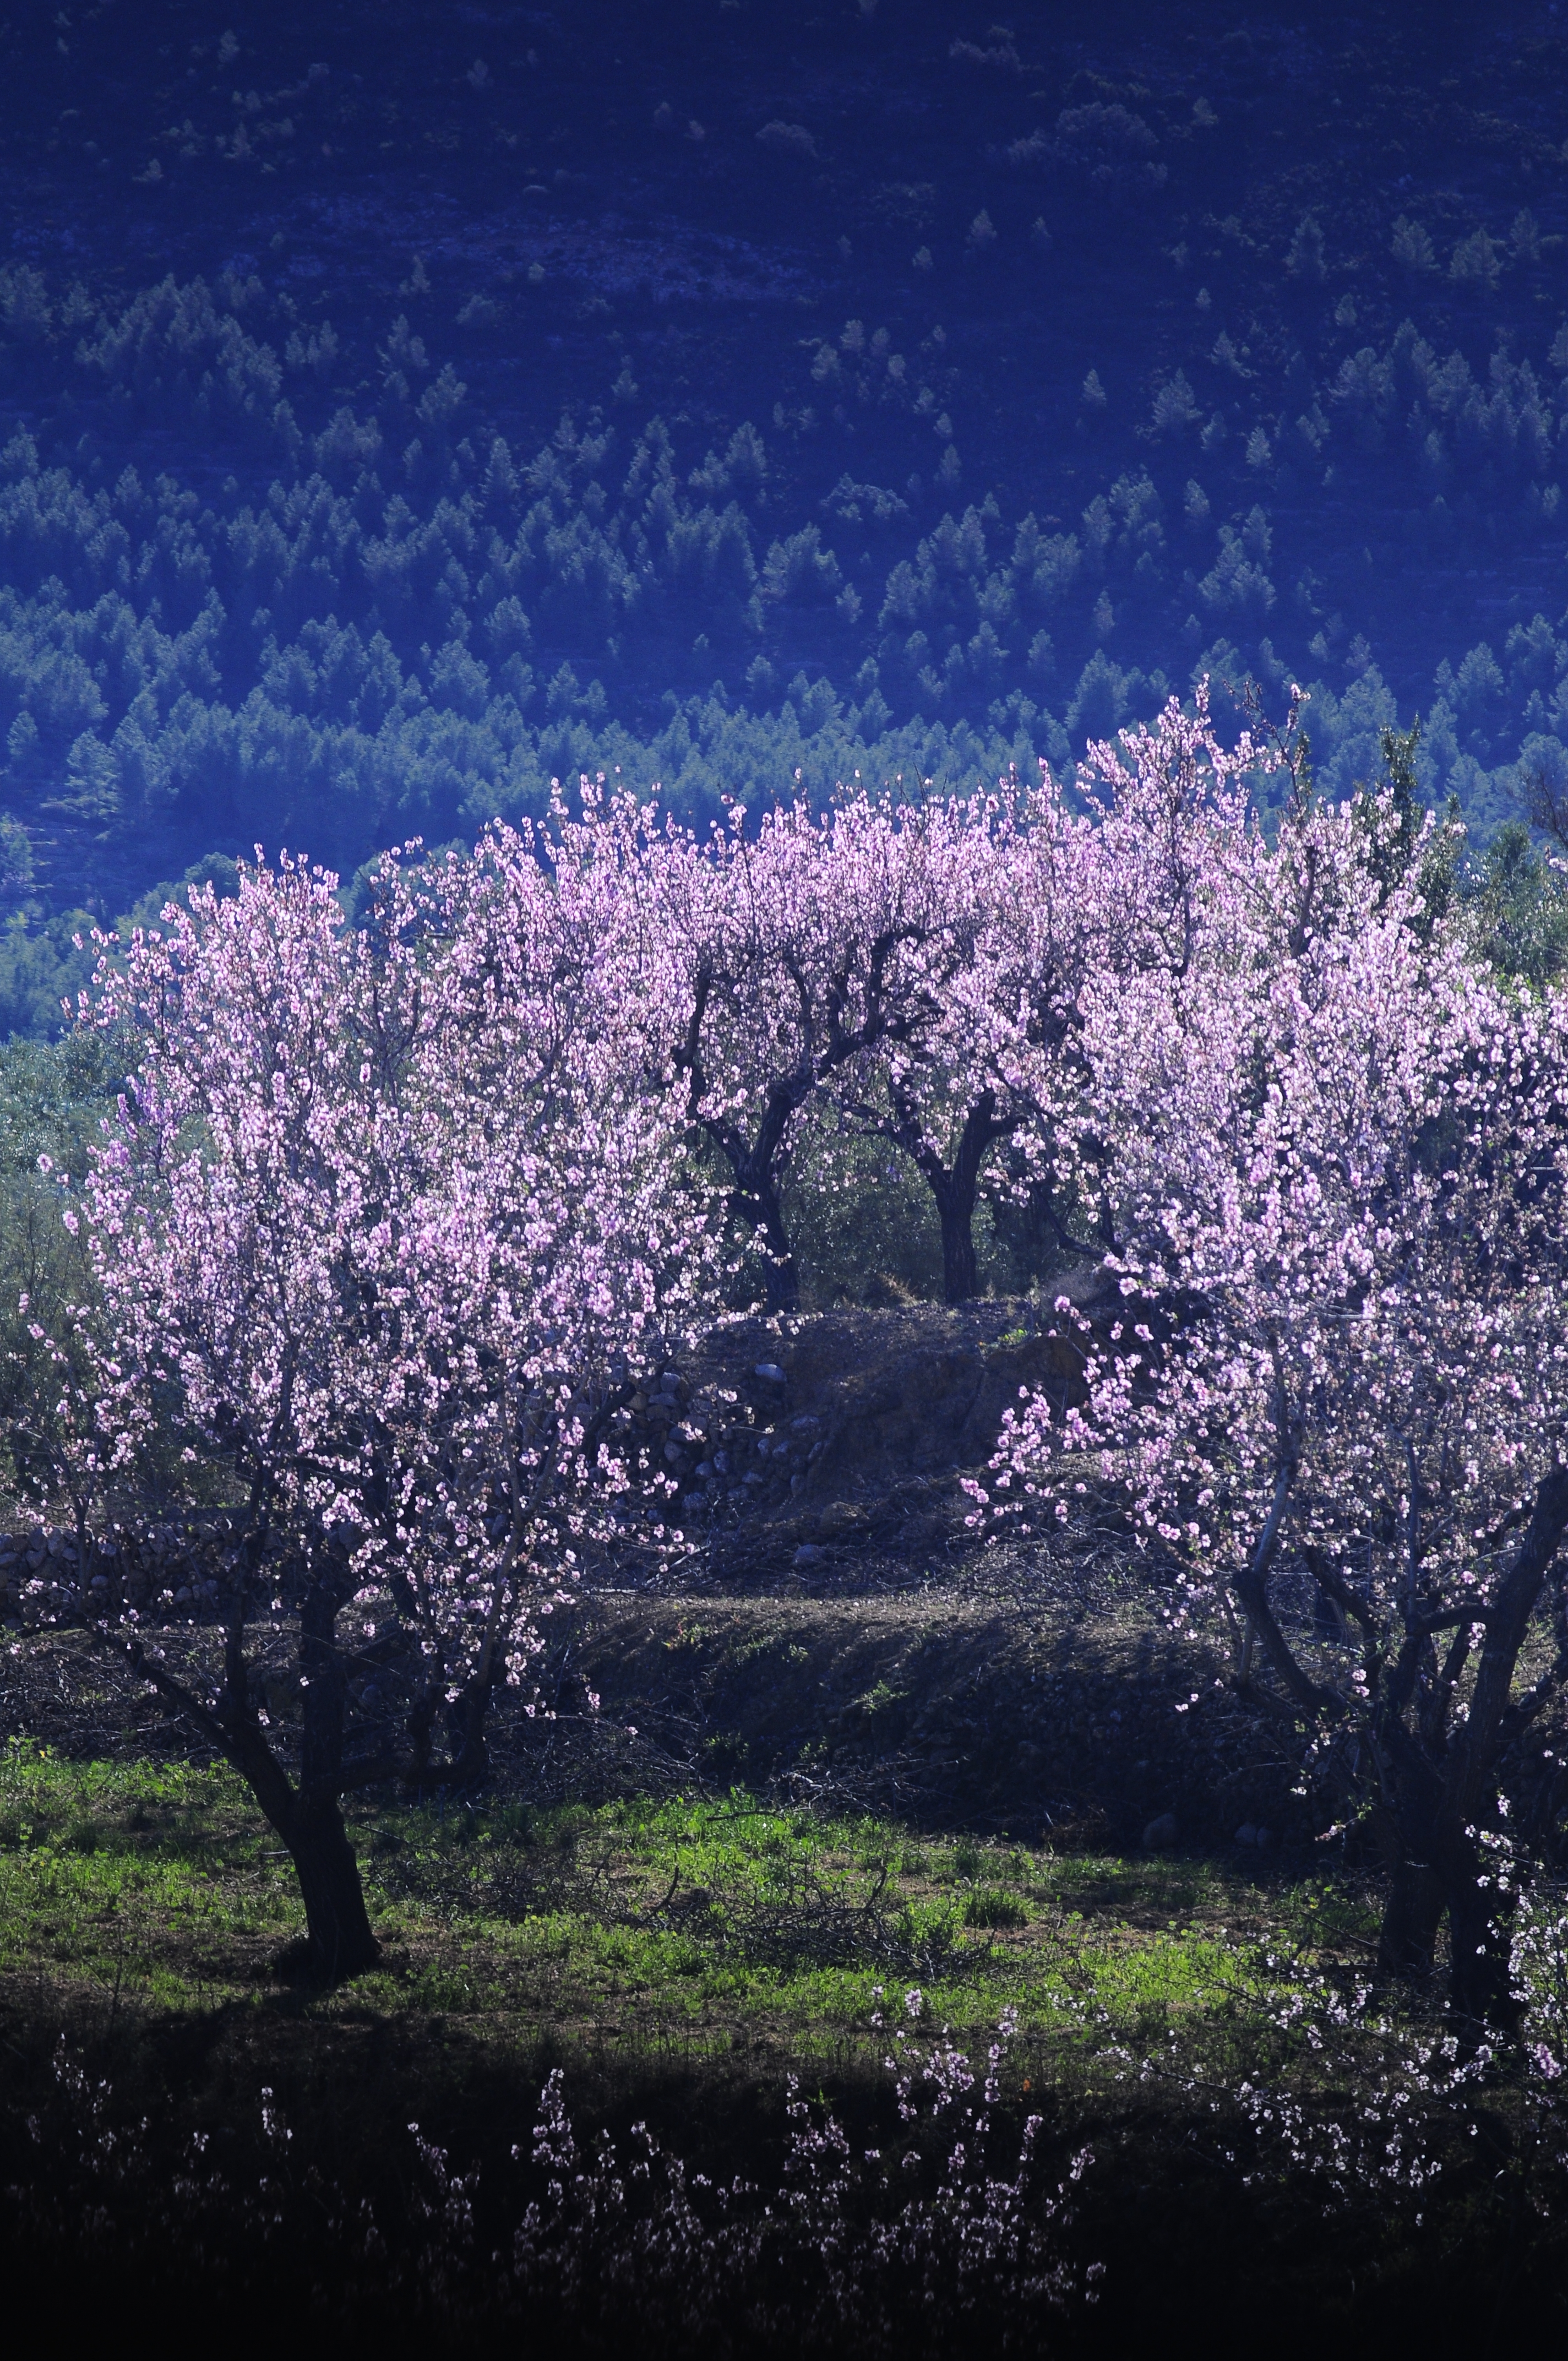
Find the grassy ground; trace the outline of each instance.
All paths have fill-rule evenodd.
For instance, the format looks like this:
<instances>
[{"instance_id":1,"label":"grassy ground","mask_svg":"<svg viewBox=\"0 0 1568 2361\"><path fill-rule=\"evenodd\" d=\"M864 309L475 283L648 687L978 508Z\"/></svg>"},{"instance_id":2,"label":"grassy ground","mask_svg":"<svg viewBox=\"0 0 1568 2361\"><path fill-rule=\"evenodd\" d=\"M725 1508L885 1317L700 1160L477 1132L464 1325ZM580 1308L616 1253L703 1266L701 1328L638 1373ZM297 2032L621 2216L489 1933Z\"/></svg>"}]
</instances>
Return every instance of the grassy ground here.
<instances>
[{"instance_id":1,"label":"grassy ground","mask_svg":"<svg viewBox=\"0 0 1568 2361\"><path fill-rule=\"evenodd\" d=\"M1061 1858L1017 1845L915 1835L887 1821L778 1811L738 1792L727 1799L433 1811L364 1805L352 1821L385 1964L311 2009L463 2019L500 2037L677 2048L696 2056L735 2048L782 2060L849 2056L867 2044L880 1993L920 1987L927 2016L977 2039L1013 2004L1026 2032L1045 2036L1088 2001L1129 2039L1151 2038L1162 2024L1236 2026L1280 1971L1262 1968L1263 1952L1308 1966L1364 1959L1376 1925L1366 1893L1326 1876L1161 1856ZM302 1921L292 1869L232 1773L178 1764L78 1763L14 1741L0 1759L0 1990L138 2013L269 2007L285 1992L276 1963Z\"/></svg>"},{"instance_id":2,"label":"grassy ground","mask_svg":"<svg viewBox=\"0 0 1568 2361\"><path fill-rule=\"evenodd\" d=\"M352 1822L383 1958L378 1971L333 1993L302 1988L280 1964L302 1923L291 1868L230 1773L184 1764L76 1760L15 1740L0 1758L0 2188L38 2175L26 2237L0 2231L5 2269L68 2269L110 2299L128 2266L216 2291L243 2269L248 2301L359 2303L343 2242L361 2203L422 2239L433 2223L413 2167L413 2122L479 2176L476 2241L440 2248L483 2293L485 2257L504 2248L527 2192L519 2178L543 2075L562 2066L583 2156L604 2130L626 2151L637 2119L719 2181L735 2171L774 2187L788 2127L786 2075L831 2104L852 2143L907 2145L884 2060L897 2027L918 2057L948 2028L977 2065L1004 2009L1017 2009L1019 2033L999 2071L1005 2125L1039 2113L1047 2191L1082 2147L1095 2158L1063 2251L1104 2265L1102 2301L1051 2329L1054 2350L1115 2354L1200 2311L1214 2354L1244 2349L1265 2312L1278 2356L1316 2351L1328 2332L1350 2353L1404 2331L1521 2319L1558 2298L1562 2243L1518 2173L1506 2090L1440 2129L1431 2156L1452 2155L1433 2190L1407 2176L1333 2193L1334 2173L1280 2138L1282 2117L1220 2099L1253 2075L1332 2117L1378 2093L1381 2052L1369 2034L1324 2053L1291 1998L1346 1987L1369 1958L1376 1897L1354 1874L1285 1858L1090 1855L916 1832L891 1820L775 1809L750 1795L433 1812L367 1801ZM210 2247L232 2215L222 2187L199 2182L213 2161L240 2189L278 2190L290 2244L269 2248L266 2208L238 2260ZM389 2334L402 2299L376 2281ZM1371 2147L1403 2135L1386 2107Z\"/></svg>"}]
</instances>

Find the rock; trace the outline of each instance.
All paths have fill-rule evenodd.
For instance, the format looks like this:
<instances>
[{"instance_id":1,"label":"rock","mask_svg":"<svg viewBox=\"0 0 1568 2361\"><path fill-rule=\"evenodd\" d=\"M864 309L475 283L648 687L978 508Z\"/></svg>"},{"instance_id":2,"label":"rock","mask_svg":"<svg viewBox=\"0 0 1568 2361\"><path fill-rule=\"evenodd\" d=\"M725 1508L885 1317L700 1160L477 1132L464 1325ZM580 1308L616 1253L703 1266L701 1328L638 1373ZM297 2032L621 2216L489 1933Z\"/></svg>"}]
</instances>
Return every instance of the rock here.
<instances>
[{"instance_id":1,"label":"rock","mask_svg":"<svg viewBox=\"0 0 1568 2361\"><path fill-rule=\"evenodd\" d=\"M827 1552L817 1545L811 1543L803 1543L795 1550L792 1562L793 1568L802 1570L823 1565L827 1562Z\"/></svg>"},{"instance_id":2,"label":"rock","mask_svg":"<svg viewBox=\"0 0 1568 2361\"><path fill-rule=\"evenodd\" d=\"M1144 1829L1142 1841L1145 1850L1164 1850L1172 1848L1177 1842L1179 1835L1179 1824L1174 1813L1167 1812L1151 1820Z\"/></svg>"},{"instance_id":3,"label":"rock","mask_svg":"<svg viewBox=\"0 0 1568 2361\"><path fill-rule=\"evenodd\" d=\"M770 1362L762 1362L755 1366L754 1374L757 1378L770 1383L783 1385L785 1381L785 1373L779 1365Z\"/></svg>"},{"instance_id":4,"label":"rock","mask_svg":"<svg viewBox=\"0 0 1568 2361\"><path fill-rule=\"evenodd\" d=\"M1240 1846L1249 1847L1255 1846L1259 1840L1259 1832L1255 1825L1248 1821L1238 1827L1234 1832L1234 1841Z\"/></svg>"},{"instance_id":5,"label":"rock","mask_svg":"<svg viewBox=\"0 0 1568 2361\"><path fill-rule=\"evenodd\" d=\"M823 1510L818 1520L819 1529L828 1535L854 1532L866 1523L865 1510L857 1504L842 1500L829 1502Z\"/></svg>"}]
</instances>

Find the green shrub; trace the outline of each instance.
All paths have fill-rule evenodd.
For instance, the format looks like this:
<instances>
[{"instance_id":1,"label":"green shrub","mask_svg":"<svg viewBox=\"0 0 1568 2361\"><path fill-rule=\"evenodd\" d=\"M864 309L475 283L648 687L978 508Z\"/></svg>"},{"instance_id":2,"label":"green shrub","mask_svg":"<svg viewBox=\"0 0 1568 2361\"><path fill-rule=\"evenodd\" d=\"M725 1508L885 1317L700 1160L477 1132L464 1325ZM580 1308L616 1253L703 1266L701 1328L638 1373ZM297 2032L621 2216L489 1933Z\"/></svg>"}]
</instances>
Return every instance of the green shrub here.
<instances>
[{"instance_id":1,"label":"green shrub","mask_svg":"<svg viewBox=\"0 0 1568 2361\"><path fill-rule=\"evenodd\" d=\"M980 1887L967 1897L963 1910L963 1923L969 1927L995 1930L1022 1927L1028 1923L1028 1910L1019 1898L1002 1887Z\"/></svg>"}]
</instances>

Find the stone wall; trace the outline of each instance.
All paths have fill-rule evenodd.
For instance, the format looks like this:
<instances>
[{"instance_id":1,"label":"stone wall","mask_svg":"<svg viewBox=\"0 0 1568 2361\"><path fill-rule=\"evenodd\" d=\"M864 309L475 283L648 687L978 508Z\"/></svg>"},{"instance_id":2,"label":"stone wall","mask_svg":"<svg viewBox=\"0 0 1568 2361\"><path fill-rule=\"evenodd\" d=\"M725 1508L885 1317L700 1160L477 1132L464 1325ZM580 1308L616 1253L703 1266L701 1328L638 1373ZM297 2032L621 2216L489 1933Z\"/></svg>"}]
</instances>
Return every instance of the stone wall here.
<instances>
[{"instance_id":1,"label":"stone wall","mask_svg":"<svg viewBox=\"0 0 1568 2361\"><path fill-rule=\"evenodd\" d=\"M89 1536L83 1552L74 1532L55 1525L26 1527L0 1533L0 1620L10 1626L27 1628L87 1620L126 1609L156 1614L172 1609L183 1616L203 1612L217 1596L211 1561L222 1538L218 1529L154 1523L137 1529L115 1525Z\"/></svg>"}]
</instances>

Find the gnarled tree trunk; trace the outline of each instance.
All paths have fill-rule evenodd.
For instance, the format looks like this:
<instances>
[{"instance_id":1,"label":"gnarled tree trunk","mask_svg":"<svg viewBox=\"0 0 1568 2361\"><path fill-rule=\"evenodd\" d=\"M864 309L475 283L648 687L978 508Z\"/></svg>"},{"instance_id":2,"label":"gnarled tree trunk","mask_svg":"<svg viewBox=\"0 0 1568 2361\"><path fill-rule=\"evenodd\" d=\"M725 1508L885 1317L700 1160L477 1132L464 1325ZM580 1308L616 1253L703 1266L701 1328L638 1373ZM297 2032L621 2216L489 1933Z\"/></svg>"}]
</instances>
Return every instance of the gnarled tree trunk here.
<instances>
[{"instance_id":1,"label":"gnarled tree trunk","mask_svg":"<svg viewBox=\"0 0 1568 2361\"><path fill-rule=\"evenodd\" d=\"M295 1864L306 1917L306 1962L313 1979L332 1984L370 1969L380 1954L367 1912L358 1864L344 1822L340 1800L345 1785L357 1783L363 1765L345 1775L344 1754L346 1685L334 1626L348 1590L340 1567L324 1558L302 1603L300 1627L302 1758L299 1783L292 1783L264 1733L245 1659L243 1592L225 1641L225 1686L214 1712L160 1668L141 1658L138 1666L216 1742L246 1782Z\"/></svg>"},{"instance_id":2,"label":"gnarled tree trunk","mask_svg":"<svg viewBox=\"0 0 1568 2361\"><path fill-rule=\"evenodd\" d=\"M771 1315L798 1309L799 1283L797 1268L785 1226L779 1190L770 1164L751 1168L732 1192L732 1203L738 1215L749 1224L765 1252L765 1308Z\"/></svg>"},{"instance_id":3,"label":"gnarled tree trunk","mask_svg":"<svg viewBox=\"0 0 1568 2361\"><path fill-rule=\"evenodd\" d=\"M894 1087L894 1118L885 1130L916 1164L929 1186L938 1213L943 1257L945 1301L951 1306L970 1301L978 1293L978 1268L972 1229L981 1166L992 1144L1019 1128L1019 1115L998 1116L995 1092L986 1087L967 1111L951 1166L945 1164L939 1153L927 1141L915 1107Z\"/></svg>"},{"instance_id":4,"label":"gnarled tree trunk","mask_svg":"<svg viewBox=\"0 0 1568 2361\"><path fill-rule=\"evenodd\" d=\"M367 1970L376 1963L380 1950L368 1921L358 1863L343 1820L336 1781L291 1784L254 1719L242 1706L237 1712L231 1708L223 1723L225 1749L294 1862L306 1916L306 1959L313 1979L333 1984Z\"/></svg>"},{"instance_id":5,"label":"gnarled tree trunk","mask_svg":"<svg viewBox=\"0 0 1568 2361\"><path fill-rule=\"evenodd\" d=\"M1484 2029L1511 2037L1518 2032L1522 2005L1515 1994L1511 1964L1512 1901L1493 1885L1481 1886L1478 1861L1468 1875L1455 1879L1449 1894L1450 1970L1450 2013L1457 2026L1473 2035Z\"/></svg>"},{"instance_id":6,"label":"gnarled tree trunk","mask_svg":"<svg viewBox=\"0 0 1568 2361\"><path fill-rule=\"evenodd\" d=\"M358 1864L335 1796L299 1795L289 1827L279 1829L296 1868L306 1915L308 1959L313 1977L333 1984L370 1969L379 1957L379 1947L369 1924Z\"/></svg>"},{"instance_id":7,"label":"gnarled tree trunk","mask_svg":"<svg viewBox=\"0 0 1568 2361\"><path fill-rule=\"evenodd\" d=\"M1514 1554L1486 1602L1424 1621L1418 1609L1409 1613L1406 1643L1381 1701L1375 1734L1378 1790L1368 1798L1365 1770L1346 1774L1347 1800L1371 1802L1391 1881L1379 1946L1379 1962L1387 1972L1424 1977L1432 1971L1439 1927L1446 1914L1450 1938L1449 2015L1462 2040L1474 2046L1488 2032L1512 2035L1520 2017L1510 1972L1512 1902L1492 1873L1482 1832L1498 1824L1500 1756L1508 1730L1527 1726L1530 1714L1514 1695L1519 1654L1568 1526L1568 1467L1553 1465L1536 1483L1530 1512ZM1314 1718L1343 1711L1343 1700L1320 1686L1296 1656L1270 1606L1266 1589L1295 1465L1282 1458L1272 1509L1253 1560L1234 1583L1274 1668L1299 1709ZM1466 1712L1441 1737L1442 1722L1429 1697L1424 1726L1409 1719L1418 1678L1436 1630L1460 1625L1462 1638L1472 1619L1485 1630ZM1321 1583L1332 1583L1332 1574L1319 1562L1311 1566Z\"/></svg>"},{"instance_id":8,"label":"gnarled tree trunk","mask_svg":"<svg viewBox=\"0 0 1568 2361\"><path fill-rule=\"evenodd\" d=\"M971 1185L967 1202L938 1201L943 1258L944 1300L949 1306L970 1301L978 1292L978 1265L972 1233L974 1192Z\"/></svg>"},{"instance_id":9,"label":"gnarled tree trunk","mask_svg":"<svg viewBox=\"0 0 1568 2361\"><path fill-rule=\"evenodd\" d=\"M1406 1855L1393 1864L1379 1931L1378 1965L1387 1973L1424 1982L1434 1971L1438 1933L1447 1902L1443 1881L1428 1862L1412 1860Z\"/></svg>"}]
</instances>

